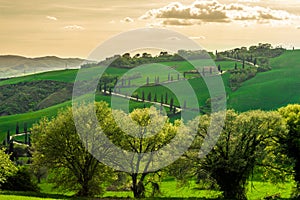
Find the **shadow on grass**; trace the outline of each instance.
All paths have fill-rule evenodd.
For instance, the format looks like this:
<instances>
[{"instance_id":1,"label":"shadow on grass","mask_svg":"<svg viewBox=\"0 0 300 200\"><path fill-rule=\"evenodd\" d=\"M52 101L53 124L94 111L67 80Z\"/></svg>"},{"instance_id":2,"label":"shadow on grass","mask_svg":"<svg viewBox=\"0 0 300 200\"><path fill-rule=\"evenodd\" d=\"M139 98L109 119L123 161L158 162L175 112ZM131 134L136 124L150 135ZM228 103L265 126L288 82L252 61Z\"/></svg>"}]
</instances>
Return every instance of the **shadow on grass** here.
<instances>
[{"instance_id":1,"label":"shadow on grass","mask_svg":"<svg viewBox=\"0 0 300 200\"><path fill-rule=\"evenodd\" d=\"M118 197L102 197L104 198L98 197L93 197L95 198L87 197L80 197L70 196L58 194L51 194L32 192L31 192L11 191L0 191L0 195L12 195L28 197L48 198L57 199L66 199L85 200L129 200L134 198ZM216 200L221 199L219 200L224 200L226 199L218 198L203 198L189 197L185 198L169 197L150 197L148 198L144 198L147 200ZM286 198L274 198L277 200L298 200L295 198L296 199Z\"/></svg>"}]
</instances>

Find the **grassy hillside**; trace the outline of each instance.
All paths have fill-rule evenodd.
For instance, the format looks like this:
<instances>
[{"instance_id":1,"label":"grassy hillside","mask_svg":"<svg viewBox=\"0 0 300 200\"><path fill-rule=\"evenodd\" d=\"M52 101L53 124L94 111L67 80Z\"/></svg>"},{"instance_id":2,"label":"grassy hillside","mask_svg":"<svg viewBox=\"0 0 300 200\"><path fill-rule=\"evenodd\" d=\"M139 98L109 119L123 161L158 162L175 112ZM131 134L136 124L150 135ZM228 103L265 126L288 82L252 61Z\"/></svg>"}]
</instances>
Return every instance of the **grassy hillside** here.
<instances>
[{"instance_id":1,"label":"grassy hillside","mask_svg":"<svg viewBox=\"0 0 300 200\"><path fill-rule=\"evenodd\" d=\"M17 123L19 123L20 131L24 130L23 129L24 122L26 122L28 127L32 127L33 124L38 122L40 119L44 117L49 118L56 116L57 112L62 109L68 106L72 106L72 101L68 101L63 103L43 109L38 111L21 114L12 115L0 117L0 141L2 141L5 137L7 130L11 130L11 134L15 134L15 128ZM144 106L149 107L152 105L149 103L144 103L140 102L130 101L129 106L129 111L131 111L135 108L143 108ZM96 101L104 101L108 103L110 105L111 101L111 97L103 95L97 94L95 98Z\"/></svg>"},{"instance_id":2,"label":"grassy hillside","mask_svg":"<svg viewBox=\"0 0 300 200\"><path fill-rule=\"evenodd\" d=\"M240 111L244 111L252 109L256 109L271 110L286 105L290 103L300 103L300 95L299 91L300 85L300 50L295 51L287 51L282 55L278 57L271 59L272 70L264 73L259 73L256 77L245 82L242 85L236 92L229 94L228 106L235 109Z\"/></svg>"},{"instance_id":3,"label":"grassy hillside","mask_svg":"<svg viewBox=\"0 0 300 200\"><path fill-rule=\"evenodd\" d=\"M296 51L287 51L281 56L271 59L272 70L267 72L259 73L253 78L243 83L237 91L231 91L228 85L229 73L222 74L223 80L228 98L228 107L233 108L239 111L244 111L252 109L263 109L265 110L276 109L289 103L300 103L300 95L299 91L300 83L300 50ZM17 122L19 122L22 131L23 121L30 125L44 116L49 117L55 115L59 109L72 103L69 101L39 111L16 115L0 117L0 139L4 137L5 133L9 128L13 132ZM49 72L1 81L0 85L13 84L21 82L30 82L34 80L51 80L70 83L74 82L78 70L64 70L60 71ZM196 92L201 107L209 97L205 82L198 78L188 80ZM158 102L162 94L164 96L167 90L161 86L154 87L144 87L138 90L139 95L141 98L141 92L145 91L145 99L148 94L151 90L153 99L156 92ZM186 62L168 62L162 64L175 67L180 72L192 69L192 66ZM108 68L107 73L120 76L128 71L128 69L114 68ZM225 67L223 70L233 68L235 62L229 61L224 61L215 63ZM102 100L110 102L110 97L99 95L96 100ZM131 104L131 107L137 106L142 108L144 104L138 103L135 105ZM87 74L94 69L86 68L83 72ZM182 94L188 98L190 96L182 88ZM171 84L175 87L178 82L166 83ZM41 102L41 107L47 103L47 99L45 102ZM87 76L83 76L84 79L91 79ZM145 82L145 76L141 79ZM59 94L55 97L59 98ZM175 98L175 105L177 103ZM170 91L169 95L172 95Z\"/></svg>"}]
</instances>

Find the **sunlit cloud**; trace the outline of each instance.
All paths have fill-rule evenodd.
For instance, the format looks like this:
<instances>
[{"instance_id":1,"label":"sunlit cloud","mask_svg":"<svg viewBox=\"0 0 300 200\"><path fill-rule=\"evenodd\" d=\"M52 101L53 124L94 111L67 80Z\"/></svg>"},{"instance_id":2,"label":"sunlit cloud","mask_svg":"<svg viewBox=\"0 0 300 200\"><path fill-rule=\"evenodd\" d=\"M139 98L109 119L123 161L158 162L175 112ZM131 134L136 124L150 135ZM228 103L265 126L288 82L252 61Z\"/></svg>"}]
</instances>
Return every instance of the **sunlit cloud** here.
<instances>
[{"instance_id":1,"label":"sunlit cloud","mask_svg":"<svg viewBox=\"0 0 300 200\"><path fill-rule=\"evenodd\" d=\"M257 24L264 24L268 23L273 24L278 21L280 24L286 24L286 22L295 19L299 19L299 16L295 15L283 10L278 10L260 6L253 6L245 5L241 3L236 3L224 4L219 2L215 0L198 0L193 3L189 5L184 5L178 2L173 2L166 6L156 9L149 10L145 14L140 17L141 20L156 20L161 21L161 24L166 25L190 25L202 23L226 23L244 21L251 21ZM282 23L279 21L286 21Z\"/></svg>"},{"instance_id":2,"label":"sunlit cloud","mask_svg":"<svg viewBox=\"0 0 300 200\"><path fill-rule=\"evenodd\" d=\"M45 17L49 20L57 21L58 19L56 17L52 16L47 16Z\"/></svg>"},{"instance_id":3,"label":"sunlit cloud","mask_svg":"<svg viewBox=\"0 0 300 200\"><path fill-rule=\"evenodd\" d=\"M190 20L174 19L167 19L163 21L163 25L175 25L182 26L193 25L193 22Z\"/></svg>"},{"instance_id":4,"label":"sunlit cloud","mask_svg":"<svg viewBox=\"0 0 300 200\"><path fill-rule=\"evenodd\" d=\"M121 19L120 22L125 23L131 23L135 21L133 19L129 17L125 17L122 21Z\"/></svg>"},{"instance_id":5,"label":"sunlit cloud","mask_svg":"<svg viewBox=\"0 0 300 200\"><path fill-rule=\"evenodd\" d=\"M79 30L84 30L85 28L81 26L77 25L70 25L63 27L63 29L68 30L74 31Z\"/></svg>"}]
</instances>

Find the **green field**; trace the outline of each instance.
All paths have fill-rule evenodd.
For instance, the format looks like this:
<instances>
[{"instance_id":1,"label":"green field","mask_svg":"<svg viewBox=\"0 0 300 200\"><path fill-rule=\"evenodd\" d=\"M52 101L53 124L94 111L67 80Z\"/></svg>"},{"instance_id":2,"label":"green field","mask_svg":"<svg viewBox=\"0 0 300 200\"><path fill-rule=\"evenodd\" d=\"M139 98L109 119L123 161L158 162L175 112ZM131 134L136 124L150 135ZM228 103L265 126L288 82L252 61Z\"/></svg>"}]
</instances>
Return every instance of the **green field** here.
<instances>
[{"instance_id":1,"label":"green field","mask_svg":"<svg viewBox=\"0 0 300 200\"><path fill-rule=\"evenodd\" d=\"M59 110L71 105L73 101L68 101L45 109L43 109L38 111L21 114L6 116L0 117L0 122L1 126L0 133L0 141L4 140L7 130L10 130L11 134L15 134L15 127L18 122L21 132L23 129L24 122L26 122L28 127L32 127L33 124L38 122L41 118L45 117L50 118L56 115ZM129 111L131 111L135 108L143 108L145 104L146 107L150 107L152 105L149 103L145 103L133 101L130 101L129 106ZM109 105L111 102L111 96L107 96L99 94L98 93L95 97L96 102L97 101L104 101L108 103ZM25 137L21 136L16 139L23 141L24 138Z\"/></svg>"},{"instance_id":2,"label":"green field","mask_svg":"<svg viewBox=\"0 0 300 200\"><path fill-rule=\"evenodd\" d=\"M161 182L160 186L161 192L158 198L147 198L150 199L163 199L167 200L172 199L216 199L220 195L219 191L210 190L202 189L194 181L190 181L186 186L180 187L177 183L172 177ZM254 182L249 182L247 196L249 200L256 200L263 199L264 197L276 194L280 194L282 199L289 199L292 189L294 183L283 183L273 184L268 182L252 181ZM11 199L15 200L32 199L66 199L71 198L72 193L61 193L57 191L51 189L51 184L43 183L39 185L41 189L41 194L26 192L8 192L2 191L0 194L0 199ZM131 191L106 191L103 197L111 199L110 198L114 199L119 198L132 198L133 196ZM150 192L152 188L148 188L148 192Z\"/></svg>"},{"instance_id":3,"label":"green field","mask_svg":"<svg viewBox=\"0 0 300 200\"><path fill-rule=\"evenodd\" d=\"M244 111L254 109L272 110L291 103L300 103L300 93L298 92L300 87L300 50L295 51L287 51L281 56L271 59L272 70L263 73L259 73L253 78L243 83L239 89L233 92L229 87L229 73L222 74L222 77L227 96L227 104L228 108L233 108L239 111ZM22 131L24 122L28 123L29 127L43 116L48 117L54 116L58 110L66 106L71 105L71 100L39 111L22 114L0 117L0 139L3 139L8 129L13 132L18 121ZM0 81L0 85L11 84L22 82L28 82L36 80L50 80L68 82L74 82L78 70L62 70L21 77ZM187 80L194 90L198 99L200 107L204 105L209 96L208 90L206 85L202 78L196 78ZM145 86L137 90L140 98L143 90L146 98L151 90L153 100L155 93L157 96L157 101L160 102L161 95L165 96L166 91L170 100L172 93L163 86ZM172 67L180 72L187 71L193 69L190 63L185 62L167 62L154 65L158 68L161 64ZM147 67L147 73L140 78L132 81L132 84L145 84L147 76L152 83L156 75L156 70ZM166 86L180 90L180 95L189 100L191 94L182 87L180 81L165 83ZM115 68L108 68L106 73L114 75L121 76L126 73L129 69ZM220 64L223 70L232 69L235 63L234 61L222 61L215 64ZM92 68L82 69L82 79L89 80L94 71ZM103 100L110 103L110 97L101 95L96 100ZM210 60L204 61L192 61L201 65L210 64ZM161 76L161 81L166 80L168 75L166 74ZM173 95L175 105L179 105L177 99ZM137 105L130 106L144 107L142 103L137 103ZM122 89L125 94L127 89ZM241 63L238 63L238 67L241 67Z\"/></svg>"},{"instance_id":4,"label":"green field","mask_svg":"<svg viewBox=\"0 0 300 200\"><path fill-rule=\"evenodd\" d=\"M300 85L300 51L298 50L296 51L287 51L282 55L276 58L271 59L272 70L267 72L257 74L256 77L245 82L242 85L238 90L234 92L229 94L228 106L235 109L240 111L244 111L254 109L273 110L286 105L290 103L300 103L300 95L299 91Z\"/></svg>"}]
</instances>

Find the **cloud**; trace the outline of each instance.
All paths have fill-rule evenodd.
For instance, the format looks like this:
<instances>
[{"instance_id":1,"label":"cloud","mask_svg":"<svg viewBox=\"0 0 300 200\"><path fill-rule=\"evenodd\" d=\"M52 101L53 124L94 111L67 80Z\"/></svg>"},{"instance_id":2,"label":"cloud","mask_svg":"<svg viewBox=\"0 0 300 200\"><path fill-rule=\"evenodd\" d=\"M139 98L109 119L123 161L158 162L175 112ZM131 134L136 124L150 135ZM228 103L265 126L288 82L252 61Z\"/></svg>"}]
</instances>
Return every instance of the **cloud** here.
<instances>
[{"instance_id":1,"label":"cloud","mask_svg":"<svg viewBox=\"0 0 300 200\"><path fill-rule=\"evenodd\" d=\"M163 21L163 25L176 25L180 26L193 25L193 22L190 20L173 19L172 19L167 19Z\"/></svg>"},{"instance_id":2,"label":"cloud","mask_svg":"<svg viewBox=\"0 0 300 200\"><path fill-rule=\"evenodd\" d=\"M73 31L80 30L84 30L85 28L81 26L77 25L69 25L62 28L64 28L64 29Z\"/></svg>"},{"instance_id":3,"label":"cloud","mask_svg":"<svg viewBox=\"0 0 300 200\"><path fill-rule=\"evenodd\" d=\"M49 20L57 21L58 19L56 17L52 16L47 16L45 17Z\"/></svg>"},{"instance_id":4,"label":"cloud","mask_svg":"<svg viewBox=\"0 0 300 200\"><path fill-rule=\"evenodd\" d=\"M292 14L291 14L286 11L282 10L277 10L265 7L259 6L251 6L238 3L223 4L218 2L217 0L196 0L195 2L189 5L184 5L178 2L170 3L169 5L156 9L149 10L145 14L140 17L141 20L160 20L165 25L190 25L202 23L212 22L225 23L243 21L250 21L258 23L268 23L271 21L277 21L290 20L300 17ZM256 1L254 0L246 0L249 1Z\"/></svg>"},{"instance_id":5,"label":"cloud","mask_svg":"<svg viewBox=\"0 0 300 200\"><path fill-rule=\"evenodd\" d=\"M297 26L296 29L300 29L300 26Z\"/></svg>"},{"instance_id":6,"label":"cloud","mask_svg":"<svg viewBox=\"0 0 300 200\"><path fill-rule=\"evenodd\" d=\"M125 17L122 21L121 19L120 22L125 23L131 23L135 21L133 19L129 17Z\"/></svg>"}]
</instances>

